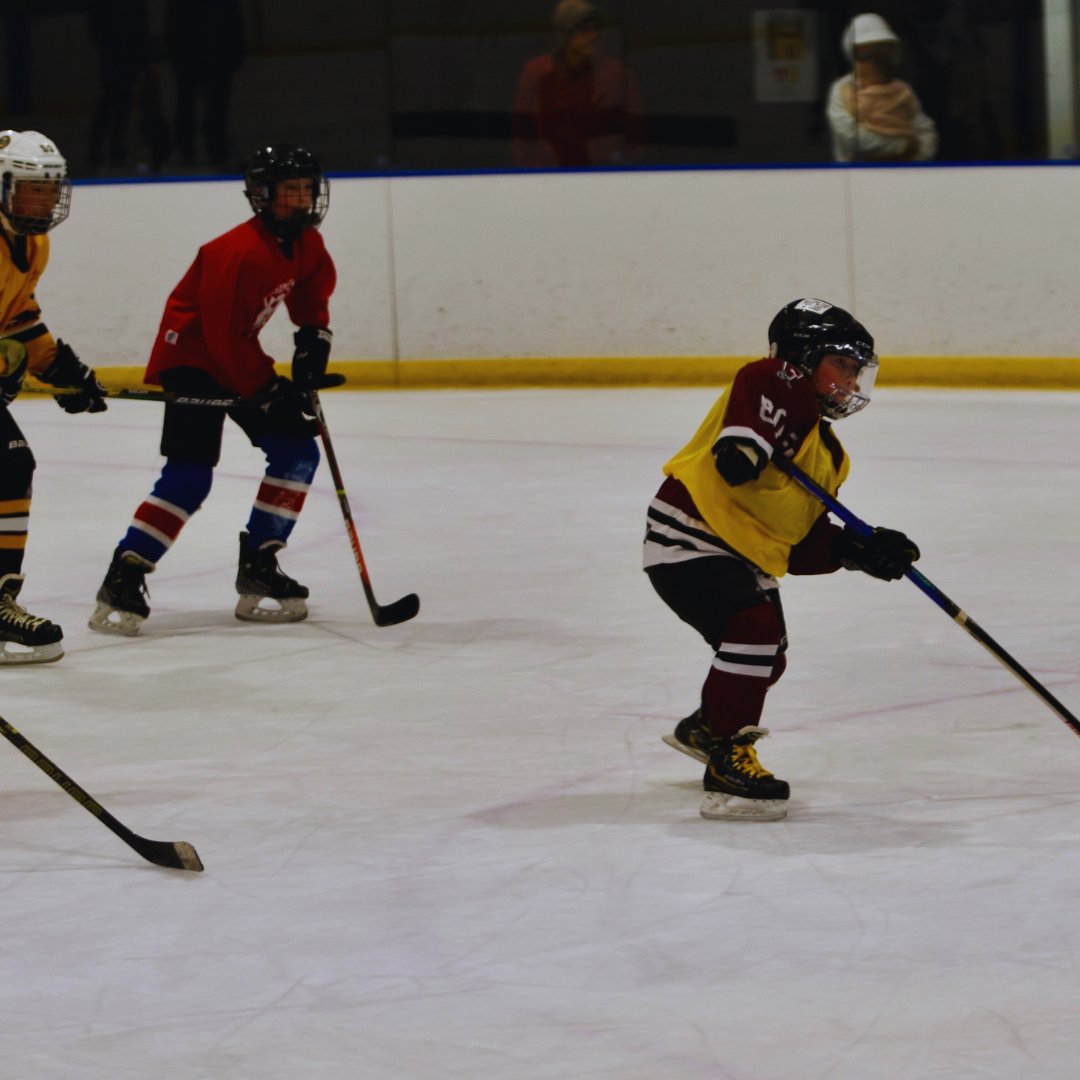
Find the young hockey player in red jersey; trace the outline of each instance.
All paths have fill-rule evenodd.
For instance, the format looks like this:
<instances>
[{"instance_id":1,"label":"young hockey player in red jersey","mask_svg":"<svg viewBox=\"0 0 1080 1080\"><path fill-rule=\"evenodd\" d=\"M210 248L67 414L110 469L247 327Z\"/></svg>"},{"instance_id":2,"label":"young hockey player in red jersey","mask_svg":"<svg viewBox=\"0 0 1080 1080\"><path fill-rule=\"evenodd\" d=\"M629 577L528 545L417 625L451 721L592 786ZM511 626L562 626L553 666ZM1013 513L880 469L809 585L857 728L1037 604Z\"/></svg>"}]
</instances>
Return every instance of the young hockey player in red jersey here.
<instances>
[{"instance_id":1,"label":"young hockey player in red jersey","mask_svg":"<svg viewBox=\"0 0 1080 1080\"><path fill-rule=\"evenodd\" d=\"M846 567L887 581L900 578L920 555L917 546L901 532L879 528L866 540L828 521L823 506L771 461L790 460L833 495L849 473L849 461L829 422L853 414L868 403L878 363L871 334L847 312L819 299L803 299L786 304L769 326L770 357L743 366L688 444L663 467L667 477L649 506L643 563L655 590L674 612L703 636L715 653L701 692L701 706L663 741L706 764L701 815L711 819L776 820L785 817L790 785L774 777L758 761L754 743L768 732L759 723L767 691L783 675L787 642L777 579L785 574L822 574Z\"/></svg>"},{"instance_id":2,"label":"young hockey player in red jersey","mask_svg":"<svg viewBox=\"0 0 1080 1080\"><path fill-rule=\"evenodd\" d=\"M61 627L46 619L28 614L17 602L24 580L21 570L26 546L35 458L22 432L9 411L28 371L51 386L74 388L76 392L56 399L68 413L105 411L104 389L93 373L64 342L54 339L43 320L35 291L50 256L49 231L68 217L72 182L67 178L66 161L52 142L38 131L0 131L0 327L0 470L0 663L28 663L56 661L63 656Z\"/></svg>"},{"instance_id":3,"label":"young hockey player in red jersey","mask_svg":"<svg viewBox=\"0 0 1080 1080\"><path fill-rule=\"evenodd\" d=\"M88 624L95 630L132 635L149 613L145 580L208 495L219 456L226 413L265 455L267 467L240 540L236 616L248 621L297 621L306 617L308 590L281 571L276 560L296 523L320 459L308 391L340 383L340 377L326 375L331 339L328 304L337 275L318 228L328 208L328 183L317 160L308 150L289 143L257 150L245 168L245 192L255 216L200 248L196 259L168 299L144 379L181 395L210 398L241 395L255 402L227 409L166 403L160 449L166 460L152 492L140 505L114 553ZM291 379L276 374L273 359L259 346L259 331L282 302L296 327Z\"/></svg>"}]
</instances>

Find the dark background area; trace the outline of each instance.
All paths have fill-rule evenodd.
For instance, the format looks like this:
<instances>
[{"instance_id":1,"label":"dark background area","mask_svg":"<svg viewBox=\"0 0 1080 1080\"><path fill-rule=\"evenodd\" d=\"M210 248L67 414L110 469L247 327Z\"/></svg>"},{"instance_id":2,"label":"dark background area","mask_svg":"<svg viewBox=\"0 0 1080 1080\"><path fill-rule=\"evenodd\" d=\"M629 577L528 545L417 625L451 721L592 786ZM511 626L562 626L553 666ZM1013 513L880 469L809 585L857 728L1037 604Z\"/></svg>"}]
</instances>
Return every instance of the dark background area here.
<instances>
[{"instance_id":1,"label":"dark background area","mask_svg":"<svg viewBox=\"0 0 1080 1080\"><path fill-rule=\"evenodd\" d=\"M550 0L240 0L235 5L240 41L223 20L230 3L184 2L171 12L167 0L121 3L38 0L33 4L0 2L0 44L4 58L0 127L40 129L58 143L75 177L234 173L251 149L268 141L299 140L318 152L331 172L510 169L510 111L517 76L525 61L553 47ZM831 81L848 70L839 43L843 27L863 7L849 2L774 5L745 0L597 0L604 22L600 46L624 61L639 85L645 118L645 145L639 163L646 166L796 164L832 160L823 104ZM904 74L941 133L938 161L1039 160L1047 151L1040 5L1015 0L875 0L871 9L886 18L904 42ZM794 102L760 102L755 93L754 13L788 9L816 14L816 85L811 99ZM191 67L232 66L227 105L211 108L224 127L224 146L209 146L198 119L194 147L181 148L180 89ZM130 83L130 112L122 101Z\"/></svg>"}]
</instances>

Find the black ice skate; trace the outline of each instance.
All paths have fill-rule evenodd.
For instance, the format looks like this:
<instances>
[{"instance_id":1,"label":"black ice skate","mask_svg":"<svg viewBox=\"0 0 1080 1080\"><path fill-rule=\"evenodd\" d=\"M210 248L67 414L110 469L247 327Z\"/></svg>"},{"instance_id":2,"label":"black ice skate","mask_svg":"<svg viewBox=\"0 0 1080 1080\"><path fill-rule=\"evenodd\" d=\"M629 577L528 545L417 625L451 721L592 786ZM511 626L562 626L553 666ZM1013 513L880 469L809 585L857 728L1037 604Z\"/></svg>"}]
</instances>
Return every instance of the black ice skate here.
<instances>
[{"instance_id":1,"label":"black ice skate","mask_svg":"<svg viewBox=\"0 0 1080 1080\"><path fill-rule=\"evenodd\" d=\"M150 612L147 600L148 592L144 577L155 569L154 564L131 551L122 551L118 548L115 552L104 580L97 594L97 605L88 622L90 629L128 636L138 633L140 625Z\"/></svg>"},{"instance_id":2,"label":"black ice skate","mask_svg":"<svg viewBox=\"0 0 1080 1080\"><path fill-rule=\"evenodd\" d=\"M702 716L701 710L697 709L694 713L680 721L672 734L662 736L662 740L670 746L704 763L708 761L709 755L716 742Z\"/></svg>"},{"instance_id":3,"label":"black ice skate","mask_svg":"<svg viewBox=\"0 0 1080 1080\"><path fill-rule=\"evenodd\" d=\"M63 634L60 627L47 619L30 615L16 601L24 581L23 575L7 574L0 578L0 663L7 664L43 663L59 660L64 654L62 643Z\"/></svg>"},{"instance_id":4,"label":"black ice skate","mask_svg":"<svg viewBox=\"0 0 1080 1080\"><path fill-rule=\"evenodd\" d=\"M281 540L269 540L255 545L246 531L240 533L240 551L236 587L239 597L235 611L237 619L256 622L300 622L308 616L306 601L310 591L284 573L277 564L277 553L286 546ZM263 601L273 601L272 606L264 606Z\"/></svg>"},{"instance_id":5,"label":"black ice skate","mask_svg":"<svg viewBox=\"0 0 1080 1080\"><path fill-rule=\"evenodd\" d=\"M777 779L759 763L754 746L756 741L769 733L765 728L746 726L733 736L718 738L709 758L704 777L705 796L700 808L701 816L712 820L748 820L771 821L784 819L790 792L788 783Z\"/></svg>"}]
</instances>

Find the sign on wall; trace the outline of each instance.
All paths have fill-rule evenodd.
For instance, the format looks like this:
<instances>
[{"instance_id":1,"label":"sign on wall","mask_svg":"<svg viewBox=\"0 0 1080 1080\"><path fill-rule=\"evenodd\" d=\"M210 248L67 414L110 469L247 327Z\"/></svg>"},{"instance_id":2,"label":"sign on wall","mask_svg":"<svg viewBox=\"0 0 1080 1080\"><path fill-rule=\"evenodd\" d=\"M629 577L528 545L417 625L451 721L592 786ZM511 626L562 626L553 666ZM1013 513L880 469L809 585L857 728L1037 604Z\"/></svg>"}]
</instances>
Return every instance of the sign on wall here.
<instances>
[{"instance_id":1,"label":"sign on wall","mask_svg":"<svg viewBox=\"0 0 1080 1080\"><path fill-rule=\"evenodd\" d=\"M818 91L817 12L795 9L775 9L753 12L753 28L755 87L755 99L760 102L810 102L817 99Z\"/></svg>"}]
</instances>

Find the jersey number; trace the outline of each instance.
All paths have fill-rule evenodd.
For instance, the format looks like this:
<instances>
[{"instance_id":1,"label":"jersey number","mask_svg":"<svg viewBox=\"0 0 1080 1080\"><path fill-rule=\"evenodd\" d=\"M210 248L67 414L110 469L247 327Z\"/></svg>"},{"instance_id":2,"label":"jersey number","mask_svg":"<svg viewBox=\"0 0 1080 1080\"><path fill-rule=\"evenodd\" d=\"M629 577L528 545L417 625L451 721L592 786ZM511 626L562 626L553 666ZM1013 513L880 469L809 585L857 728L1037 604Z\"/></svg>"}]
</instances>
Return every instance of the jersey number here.
<instances>
[{"instance_id":1,"label":"jersey number","mask_svg":"<svg viewBox=\"0 0 1080 1080\"><path fill-rule=\"evenodd\" d=\"M776 430L777 438L781 435L784 429L783 421L786 414L786 409L782 408L777 409L770 399L762 394L759 413L760 419L764 422L773 426Z\"/></svg>"}]
</instances>

